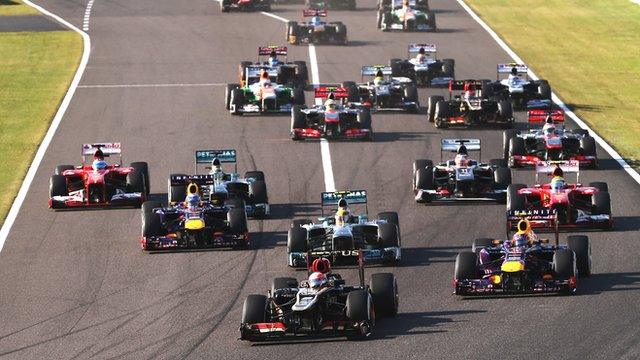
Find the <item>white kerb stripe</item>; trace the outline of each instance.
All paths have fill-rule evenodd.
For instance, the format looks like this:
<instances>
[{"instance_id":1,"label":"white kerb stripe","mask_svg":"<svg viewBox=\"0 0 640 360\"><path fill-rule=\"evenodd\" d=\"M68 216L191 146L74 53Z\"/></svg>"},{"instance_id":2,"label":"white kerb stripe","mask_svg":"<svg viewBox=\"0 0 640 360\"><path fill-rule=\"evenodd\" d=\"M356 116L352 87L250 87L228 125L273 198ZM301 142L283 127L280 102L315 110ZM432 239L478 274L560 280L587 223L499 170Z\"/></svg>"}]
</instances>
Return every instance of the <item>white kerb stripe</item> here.
<instances>
[{"instance_id":1,"label":"white kerb stripe","mask_svg":"<svg viewBox=\"0 0 640 360\"><path fill-rule=\"evenodd\" d=\"M566 105L555 93L552 93L552 100L561 108L565 111L566 115L570 117L579 127L590 131L590 133L596 141L639 185L640 183L640 174L629 165L620 155L616 150L612 147L571 110ZM525 63L498 35L496 32L487 25L463 0L456 0L478 24L482 26L503 50L515 61L519 63ZM535 80L539 79L529 67L528 73L529 77Z\"/></svg>"},{"instance_id":2,"label":"white kerb stripe","mask_svg":"<svg viewBox=\"0 0 640 360\"><path fill-rule=\"evenodd\" d=\"M67 109L86 68L89 59L91 48L90 38L87 33L82 31L67 21L28 0L23 0L24 3L36 9L45 15L54 19L82 36L84 44L82 58L68 90L61 103L38 149L19 190L14 200L3 225L0 229L0 252L17 217L38 169L58 127Z\"/></svg>"}]
</instances>

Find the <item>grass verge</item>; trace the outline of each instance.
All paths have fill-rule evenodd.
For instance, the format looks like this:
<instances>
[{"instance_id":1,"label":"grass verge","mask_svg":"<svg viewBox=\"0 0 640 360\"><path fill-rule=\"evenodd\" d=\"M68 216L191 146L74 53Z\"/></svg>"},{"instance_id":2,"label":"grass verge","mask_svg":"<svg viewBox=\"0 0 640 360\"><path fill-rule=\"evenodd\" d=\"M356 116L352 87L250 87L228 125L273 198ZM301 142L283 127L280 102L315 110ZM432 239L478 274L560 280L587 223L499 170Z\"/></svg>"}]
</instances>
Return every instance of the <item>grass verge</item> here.
<instances>
[{"instance_id":1,"label":"grass verge","mask_svg":"<svg viewBox=\"0 0 640 360\"><path fill-rule=\"evenodd\" d=\"M0 70L0 190L0 224L1 226L37 149L74 75L82 54L82 38L74 31L55 31L53 32L34 32L0 33L0 54L10 54L2 59Z\"/></svg>"},{"instance_id":2,"label":"grass verge","mask_svg":"<svg viewBox=\"0 0 640 360\"><path fill-rule=\"evenodd\" d=\"M10 16L31 15L35 15L39 14L37 10L25 4L21 1L17 0L0 0L0 16Z\"/></svg>"},{"instance_id":3,"label":"grass verge","mask_svg":"<svg viewBox=\"0 0 640 360\"><path fill-rule=\"evenodd\" d=\"M640 111L638 96L640 89L640 6L628 0L503 0L499 1L465 0L478 13L540 77L547 79L558 96L637 169L640 162L640 121L637 115Z\"/></svg>"}]
</instances>

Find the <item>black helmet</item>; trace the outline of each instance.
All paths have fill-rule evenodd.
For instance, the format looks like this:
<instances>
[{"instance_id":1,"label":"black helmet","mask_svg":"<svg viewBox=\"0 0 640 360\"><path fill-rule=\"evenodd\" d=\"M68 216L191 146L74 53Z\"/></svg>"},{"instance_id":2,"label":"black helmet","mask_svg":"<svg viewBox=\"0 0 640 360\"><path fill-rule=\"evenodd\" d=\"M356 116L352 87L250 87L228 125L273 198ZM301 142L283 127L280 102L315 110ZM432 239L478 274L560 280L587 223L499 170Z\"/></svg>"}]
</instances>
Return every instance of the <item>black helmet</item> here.
<instances>
[{"instance_id":1,"label":"black helmet","mask_svg":"<svg viewBox=\"0 0 640 360\"><path fill-rule=\"evenodd\" d=\"M347 201L343 198L341 198L338 202L338 207L339 207L343 208L348 206L348 205Z\"/></svg>"},{"instance_id":2,"label":"black helmet","mask_svg":"<svg viewBox=\"0 0 640 360\"><path fill-rule=\"evenodd\" d=\"M558 164L554 170L553 169L552 175L555 177L562 177L563 175L563 171L559 165Z\"/></svg>"},{"instance_id":3,"label":"black helmet","mask_svg":"<svg viewBox=\"0 0 640 360\"><path fill-rule=\"evenodd\" d=\"M335 100L335 96L333 92L332 92L328 95L327 99Z\"/></svg>"},{"instance_id":4,"label":"black helmet","mask_svg":"<svg viewBox=\"0 0 640 360\"><path fill-rule=\"evenodd\" d=\"M518 71L516 67L514 67L516 66L512 67L511 72L512 75L517 75L518 73Z\"/></svg>"},{"instance_id":5,"label":"black helmet","mask_svg":"<svg viewBox=\"0 0 640 360\"><path fill-rule=\"evenodd\" d=\"M553 124L554 122L551 114L548 114L546 118L545 119L545 123L548 124Z\"/></svg>"},{"instance_id":6,"label":"black helmet","mask_svg":"<svg viewBox=\"0 0 640 360\"><path fill-rule=\"evenodd\" d=\"M375 76L378 77L383 77L383 71L380 69L378 69Z\"/></svg>"},{"instance_id":7,"label":"black helmet","mask_svg":"<svg viewBox=\"0 0 640 360\"><path fill-rule=\"evenodd\" d=\"M212 161L212 166L220 166L221 164L220 160L216 157L214 157L214 159Z\"/></svg>"},{"instance_id":8,"label":"black helmet","mask_svg":"<svg viewBox=\"0 0 640 360\"><path fill-rule=\"evenodd\" d=\"M270 53L270 57L276 57L277 55L276 51L274 50L273 49Z\"/></svg>"},{"instance_id":9,"label":"black helmet","mask_svg":"<svg viewBox=\"0 0 640 360\"><path fill-rule=\"evenodd\" d=\"M419 54L425 54L425 50L424 47L421 47L419 50Z\"/></svg>"},{"instance_id":10,"label":"black helmet","mask_svg":"<svg viewBox=\"0 0 640 360\"><path fill-rule=\"evenodd\" d=\"M466 146L462 144L462 145L459 146L457 150L457 154L464 155L468 155L468 152Z\"/></svg>"}]
</instances>

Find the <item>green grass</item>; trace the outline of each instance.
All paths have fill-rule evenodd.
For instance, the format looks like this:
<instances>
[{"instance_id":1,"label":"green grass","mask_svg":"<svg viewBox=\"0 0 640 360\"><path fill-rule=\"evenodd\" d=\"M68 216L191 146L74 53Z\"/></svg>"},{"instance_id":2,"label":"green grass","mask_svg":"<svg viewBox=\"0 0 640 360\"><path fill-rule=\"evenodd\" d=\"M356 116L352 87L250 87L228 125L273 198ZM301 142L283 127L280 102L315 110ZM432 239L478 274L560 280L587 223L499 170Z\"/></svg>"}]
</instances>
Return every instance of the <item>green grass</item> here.
<instances>
[{"instance_id":1,"label":"green grass","mask_svg":"<svg viewBox=\"0 0 640 360\"><path fill-rule=\"evenodd\" d=\"M24 4L21 0L0 0L0 16L9 16L32 15L36 15L40 13L37 10L29 6Z\"/></svg>"},{"instance_id":2,"label":"green grass","mask_svg":"<svg viewBox=\"0 0 640 360\"><path fill-rule=\"evenodd\" d=\"M640 6L627 0L502 0L498 1L478 0L466 0L468 4L479 14L540 77L549 80L553 90L584 120L622 155L637 167L640 160L640 74Z\"/></svg>"},{"instance_id":3,"label":"green grass","mask_svg":"<svg viewBox=\"0 0 640 360\"><path fill-rule=\"evenodd\" d=\"M82 54L82 39L77 33L70 31L0 33L0 54L4 54L0 68L0 190L0 226L3 221L25 175L29 165L73 77Z\"/></svg>"}]
</instances>

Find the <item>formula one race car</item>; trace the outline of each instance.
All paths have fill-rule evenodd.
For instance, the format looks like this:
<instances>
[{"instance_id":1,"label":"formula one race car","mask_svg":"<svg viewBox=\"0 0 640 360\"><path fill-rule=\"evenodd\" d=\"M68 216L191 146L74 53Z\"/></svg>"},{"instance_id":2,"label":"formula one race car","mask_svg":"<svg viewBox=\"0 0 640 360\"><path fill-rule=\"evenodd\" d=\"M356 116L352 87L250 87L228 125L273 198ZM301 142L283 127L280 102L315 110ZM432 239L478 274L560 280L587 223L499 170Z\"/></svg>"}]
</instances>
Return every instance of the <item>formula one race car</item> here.
<instances>
[{"instance_id":1,"label":"formula one race car","mask_svg":"<svg viewBox=\"0 0 640 360\"><path fill-rule=\"evenodd\" d=\"M305 0L306 7L316 9L329 9L350 10L356 10L356 0Z\"/></svg>"},{"instance_id":2,"label":"formula one race car","mask_svg":"<svg viewBox=\"0 0 640 360\"><path fill-rule=\"evenodd\" d=\"M288 260L288 265L292 267L306 267L313 259L322 257L330 259L335 265L353 265L357 259L358 253L361 249L366 263L382 263L395 264L401 260L401 242L398 216L396 212L379 212L377 220L368 220L367 197L366 190L323 192L321 197L322 217L318 219L320 223L314 223L309 219L294 220L288 234L287 250ZM349 214L348 205L365 204L365 213L356 216ZM324 216L324 208L328 206L338 206L338 211L335 216Z\"/></svg>"},{"instance_id":3,"label":"formula one race car","mask_svg":"<svg viewBox=\"0 0 640 360\"><path fill-rule=\"evenodd\" d=\"M232 115L242 115L245 113L286 113L291 111L293 105L304 105L305 102L304 89L299 86L294 88L289 86L273 83L270 79L268 69L263 69L257 66L249 66L245 68L247 75L248 82L246 86L242 87L238 84L228 84L225 93L225 105ZM259 80L254 83L255 75L260 76Z\"/></svg>"},{"instance_id":4,"label":"formula one race car","mask_svg":"<svg viewBox=\"0 0 640 360\"><path fill-rule=\"evenodd\" d=\"M349 93L347 89L342 87L320 87L315 90L315 99L330 99L326 105L319 105L309 108L305 108L297 105L292 108L291 115L291 130L290 135L293 140L298 140L319 138L338 139L354 139L371 140L373 136L370 110L366 108L359 108L348 104Z\"/></svg>"},{"instance_id":5,"label":"formula one race car","mask_svg":"<svg viewBox=\"0 0 640 360\"><path fill-rule=\"evenodd\" d=\"M567 245L560 245L557 230L555 236L555 244L549 244L549 239L540 239L530 230L516 233L510 240L507 232L507 240L496 240L487 238L475 239L471 250L459 253L456 258L454 276L454 294L462 296L500 294L545 293L552 292L570 294L577 293L577 277L588 277L591 273L591 254L588 237L580 235L567 236ZM555 222L556 213L546 210L535 215L511 213L507 216L523 216L533 221ZM521 227L527 227L525 220L520 221Z\"/></svg>"},{"instance_id":6,"label":"formula one race car","mask_svg":"<svg viewBox=\"0 0 640 360\"><path fill-rule=\"evenodd\" d=\"M416 7L416 0L393 0L393 6L384 5L379 8L377 16L377 27L384 31L394 30L411 31L436 31L436 18L434 12L426 10L420 6Z\"/></svg>"},{"instance_id":7,"label":"formula one race car","mask_svg":"<svg viewBox=\"0 0 640 360\"><path fill-rule=\"evenodd\" d=\"M271 290L265 295L251 294L244 300L240 330L240 339L254 341L278 338L282 338L288 334L295 336L302 334L317 335L342 335L350 339L367 339L373 334L376 319L385 316L391 317L397 315L399 299L397 281L393 273L377 273L372 275L370 283L366 286L363 263L359 261L359 285L347 285L344 279L338 274L332 273L327 259L318 259L310 266L308 279L299 283L297 279L289 277L275 278L272 283Z\"/></svg>"},{"instance_id":8,"label":"formula one race car","mask_svg":"<svg viewBox=\"0 0 640 360\"><path fill-rule=\"evenodd\" d=\"M239 85L243 87L258 81L262 72L247 72L247 67L256 67L267 70L270 80L275 83L286 85L290 87L307 87L309 77L308 73L306 61L288 61L287 55L288 51L287 46L277 46L272 45L266 46L258 47L258 58L257 62L245 61L240 62L239 67ZM284 61L279 58L284 56Z\"/></svg>"},{"instance_id":9,"label":"formula one race car","mask_svg":"<svg viewBox=\"0 0 640 360\"><path fill-rule=\"evenodd\" d=\"M428 99L428 118L429 122L434 122L435 128L444 128L449 126L458 125L472 126L477 125L485 125L490 122L496 123L508 128L511 127L515 120L513 116L513 109L510 101L506 100L497 101L488 98L485 94L484 88L488 82L481 80L452 80L449 84L450 99L446 102L442 96L430 96ZM460 91L464 91L462 95L452 96L453 91Z\"/></svg>"},{"instance_id":10,"label":"formula one race car","mask_svg":"<svg viewBox=\"0 0 640 360\"><path fill-rule=\"evenodd\" d=\"M455 63L454 59L448 59L438 60L436 56L436 46L431 44L409 44L408 49L409 59L405 60L397 59L391 59L389 65L392 69L392 76L397 77L404 77L412 79L417 85L432 86L444 86L449 84L455 77L454 69Z\"/></svg>"},{"instance_id":11,"label":"formula one race car","mask_svg":"<svg viewBox=\"0 0 640 360\"><path fill-rule=\"evenodd\" d=\"M551 100L551 89L547 80L534 80L528 79L528 67L524 64L510 63L508 64L497 64L497 81L486 84L483 89L487 97L499 100L511 100L514 107L520 109L525 107L530 100ZM508 77L501 79L504 74L508 74Z\"/></svg>"},{"instance_id":12,"label":"formula one race car","mask_svg":"<svg viewBox=\"0 0 640 360\"><path fill-rule=\"evenodd\" d=\"M420 203L456 201L464 200L469 201L496 201L504 203L506 199L506 190L511 181L511 172L503 159L492 159L489 165L468 158L468 151L481 151L480 139L441 139L441 163L435 166L431 160L422 159L414 161L413 180L413 188L416 202ZM450 151L458 153L454 159L442 163L442 151Z\"/></svg>"},{"instance_id":13,"label":"formula one race car","mask_svg":"<svg viewBox=\"0 0 640 360\"><path fill-rule=\"evenodd\" d=\"M530 130L522 133L518 130L512 129L505 130L503 134L503 148L504 156L510 167L518 167L528 165L535 165L541 161L553 161L574 160L579 162L581 167L597 168L596 142L594 138L590 136L588 130L583 129L567 130L564 126L565 113L561 110L528 110L528 119L530 124L539 124L544 123L543 127Z\"/></svg>"},{"instance_id":14,"label":"formula one race car","mask_svg":"<svg viewBox=\"0 0 640 360\"><path fill-rule=\"evenodd\" d=\"M222 12L229 12L234 10L243 11L258 11L271 12L271 0L220 0L220 8Z\"/></svg>"},{"instance_id":15,"label":"formula one race car","mask_svg":"<svg viewBox=\"0 0 640 360\"><path fill-rule=\"evenodd\" d=\"M149 195L149 181L148 164L144 162L132 162L129 167L122 166L122 160L121 153L122 147L120 143L95 143L82 145L82 154L83 162L82 166L64 165L58 165L50 179L49 188L49 207L54 209L69 208L111 206L132 206L139 207ZM118 163L108 164L104 159L112 156L118 156ZM93 162L89 161L88 157L93 157Z\"/></svg>"},{"instance_id":16,"label":"formula one race car","mask_svg":"<svg viewBox=\"0 0 640 360\"><path fill-rule=\"evenodd\" d=\"M592 182L587 187L579 183L579 161L566 161L564 162L541 162L536 165L536 185L529 187L523 184L511 184L507 190L507 210L511 211L554 210L557 214L559 228L591 228L610 229L613 225L611 213L611 202L607 182ZM576 173L576 184L568 184L563 177L565 173ZM550 183L540 184L539 179L540 174L554 176ZM533 227L549 227L546 223L533 223ZM508 219L508 226L514 228L516 219Z\"/></svg>"},{"instance_id":17,"label":"formula one race car","mask_svg":"<svg viewBox=\"0 0 640 360\"><path fill-rule=\"evenodd\" d=\"M414 9L419 10L427 13L430 9L428 0L409 0L409 5ZM379 0L377 6L378 10L384 10L388 11L391 10L394 3L402 4L400 1L388 0Z\"/></svg>"},{"instance_id":18,"label":"formula one race car","mask_svg":"<svg viewBox=\"0 0 640 360\"><path fill-rule=\"evenodd\" d=\"M181 186L185 181L189 181L184 200L164 208L159 201L147 201L142 206L142 226L141 245L142 249L147 251L156 250L191 249L222 247L236 247L240 248L249 246L249 237L246 212L244 207L224 203L224 197L218 197L218 193L210 194L206 199L201 189L214 184L214 177L209 175L177 176L173 175L169 181L170 187Z\"/></svg>"},{"instance_id":19,"label":"formula one race car","mask_svg":"<svg viewBox=\"0 0 640 360\"><path fill-rule=\"evenodd\" d=\"M264 173L260 171L246 171L243 179L238 175L236 150L232 149L222 150L195 150L195 174L202 174L202 169L207 170L208 175L213 176L213 181L207 181L201 186L200 190L204 198L215 196L226 204L245 209L248 217L259 218L269 217L270 210ZM186 196L187 186L191 181L189 176L182 174L171 174L172 183L169 187L168 202L174 204L184 201ZM225 163L235 164L234 172L224 172L221 165Z\"/></svg>"},{"instance_id":20,"label":"formula one race car","mask_svg":"<svg viewBox=\"0 0 640 360\"><path fill-rule=\"evenodd\" d=\"M361 79L362 83L356 84L353 82L343 82L343 87L347 88L350 94L358 94L359 102L351 101L352 104L369 108L373 110L385 110L404 111L413 113L419 111L420 107L417 88L411 79L404 77L392 77L392 68L389 66L363 66L361 72ZM364 82L364 77L374 77L374 81ZM355 100L355 96L351 96L349 100Z\"/></svg>"},{"instance_id":21,"label":"formula one race car","mask_svg":"<svg viewBox=\"0 0 640 360\"><path fill-rule=\"evenodd\" d=\"M303 12L303 17L312 17L311 21L298 22L292 21L287 22L286 41L291 44L310 43L325 43L346 45L348 41L347 38L347 27L341 22L329 22L321 21L321 18L327 16L327 10L305 9Z\"/></svg>"}]
</instances>

